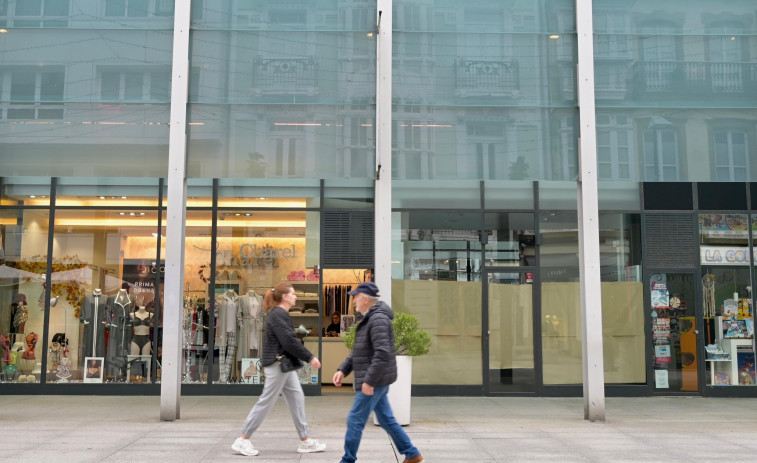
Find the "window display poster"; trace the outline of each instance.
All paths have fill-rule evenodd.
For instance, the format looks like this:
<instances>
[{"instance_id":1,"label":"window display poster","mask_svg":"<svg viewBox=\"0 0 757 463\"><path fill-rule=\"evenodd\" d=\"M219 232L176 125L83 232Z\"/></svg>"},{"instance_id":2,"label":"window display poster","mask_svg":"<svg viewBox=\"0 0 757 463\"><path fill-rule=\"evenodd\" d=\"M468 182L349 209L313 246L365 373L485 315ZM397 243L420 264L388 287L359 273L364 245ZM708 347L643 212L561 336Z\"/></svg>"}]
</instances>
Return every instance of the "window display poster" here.
<instances>
[{"instance_id":1,"label":"window display poster","mask_svg":"<svg viewBox=\"0 0 757 463\"><path fill-rule=\"evenodd\" d=\"M659 389L665 389L669 388L669 379L667 370L655 370L655 387Z\"/></svg>"},{"instance_id":2,"label":"window display poster","mask_svg":"<svg viewBox=\"0 0 757 463\"><path fill-rule=\"evenodd\" d=\"M660 364L667 364L671 363L671 352L670 345L655 345L655 363Z\"/></svg>"},{"instance_id":3,"label":"window display poster","mask_svg":"<svg viewBox=\"0 0 757 463\"><path fill-rule=\"evenodd\" d=\"M756 377L755 364L755 354L752 352L740 352L737 354L738 372L739 372L738 379L738 383L741 385L754 385L757 379Z\"/></svg>"},{"instance_id":4,"label":"window display poster","mask_svg":"<svg viewBox=\"0 0 757 463\"><path fill-rule=\"evenodd\" d=\"M671 327L670 322L670 318L657 318L653 320L653 338L656 344L668 344L670 337L670 331Z\"/></svg>"},{"instance_id":5,"label":"window display poster","mask_svg":"<svg viewBox=\"0 0 757 463\"><path fill-rule=\"evenodd\" d=\"M241 364L242 378L242 382L246 384L261 384L261 374L262 366L260 358L243 358Z\"/></svg>"},{"instance_id":6,"label":"window display poster","mask_svg":"<svg viewBox=\"0 0 757 463\"><path fill-rule=\"evenodd\" d=\"M651 290L651 302L652 308L669 308L669 292L664 286L661 288L659 286Z\"/></svg>"}]
</instances>

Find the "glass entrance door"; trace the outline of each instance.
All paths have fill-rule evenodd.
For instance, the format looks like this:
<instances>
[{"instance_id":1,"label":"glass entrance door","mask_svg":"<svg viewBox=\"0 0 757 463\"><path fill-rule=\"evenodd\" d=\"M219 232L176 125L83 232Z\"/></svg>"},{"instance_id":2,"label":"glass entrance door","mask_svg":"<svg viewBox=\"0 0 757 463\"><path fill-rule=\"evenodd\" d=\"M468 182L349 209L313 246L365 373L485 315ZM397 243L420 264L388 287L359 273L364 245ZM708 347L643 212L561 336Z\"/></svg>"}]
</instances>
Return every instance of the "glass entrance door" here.
<instances>
[{"instance_id":1,"label":"glass entrance door","mask_svg":"<svg viewBox=\"0 0 757 463\"><path fill-rule=\"evenodd\" d=\"M650 291L650 308L652 353L653 359L652 363L654 391L660 393L690 393L699 391L698 357L699 353L698 345L700 329L696 312L696 279L693 273L661 273L651 273L648 279Z\"/></svg>"},{"instance_id":2,"label":"glass entrance door","mask_svg":"<svg viewBox=\"0 0 757 463\"><path fill-rule=\"evenodd\" d=\"M485 387L487 393L524 392L535 392L536 381L534 351L533 300L533 291L534 273L522 271L497 271L487 273L486 285L488 326L486 333L486 339L488 346L488 367L485 371Z\"/></svg>"}]
</instances>

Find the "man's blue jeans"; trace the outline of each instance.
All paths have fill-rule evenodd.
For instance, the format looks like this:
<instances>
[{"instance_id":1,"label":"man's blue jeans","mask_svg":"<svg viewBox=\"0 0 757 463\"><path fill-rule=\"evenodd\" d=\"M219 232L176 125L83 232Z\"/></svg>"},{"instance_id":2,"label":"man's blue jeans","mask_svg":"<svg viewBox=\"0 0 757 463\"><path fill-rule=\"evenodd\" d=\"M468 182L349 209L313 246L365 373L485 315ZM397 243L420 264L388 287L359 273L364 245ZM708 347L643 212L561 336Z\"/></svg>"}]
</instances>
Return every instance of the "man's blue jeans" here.
<instances>
[{"instance_id":1,"label":"man's blue jeans","mask_svg":"<svg viewBox=\"0 0 757 463\"><path fill-rule=\"evenodd\" d=\"M399 452L409 459L418 455L419 451L413 445L406 433L394 418L387 396L389 386L375 387L373 396L368 396L358 391L355 398L354 403L348 415L344 449L345 453L340 462L345 463L351 463L356 461L358 448L362 437L362 433L371 411L374 411L380 425L390 436Z\"/></svg>"}]
</instances>

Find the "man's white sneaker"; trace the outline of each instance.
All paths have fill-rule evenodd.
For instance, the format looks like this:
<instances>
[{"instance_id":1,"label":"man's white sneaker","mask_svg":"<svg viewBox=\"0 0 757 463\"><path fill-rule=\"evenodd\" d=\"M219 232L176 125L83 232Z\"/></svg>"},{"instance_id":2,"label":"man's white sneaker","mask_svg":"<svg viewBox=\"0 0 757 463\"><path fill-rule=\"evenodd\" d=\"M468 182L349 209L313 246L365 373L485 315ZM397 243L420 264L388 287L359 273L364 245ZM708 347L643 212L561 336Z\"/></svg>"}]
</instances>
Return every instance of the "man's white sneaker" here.
<instances>
[{"instance_id":1,"label":"man's white sneaker","mask_svg":"<svg viewBox=\"0 0 757 463\"><path fill-rule=\"evenodd\" d=\"M300 453L309 453L320 452L324 451L326 447L326 443L321 443L314 439L310 438L305 441L301 441L297 450Z\"/></svg>"},{"instance_id":2,"label":"man's white sneaker","mask_svg":"<svg viewBox=\"0 0 757 463\"><path fill-rule=\"evenodd\" d=\"M231 447L233 450L246 456L254 456L258 455L259 451L254 448L253 445L249 439L243 439L240 437L235 440Z\"/></svg>"}]
</instances>

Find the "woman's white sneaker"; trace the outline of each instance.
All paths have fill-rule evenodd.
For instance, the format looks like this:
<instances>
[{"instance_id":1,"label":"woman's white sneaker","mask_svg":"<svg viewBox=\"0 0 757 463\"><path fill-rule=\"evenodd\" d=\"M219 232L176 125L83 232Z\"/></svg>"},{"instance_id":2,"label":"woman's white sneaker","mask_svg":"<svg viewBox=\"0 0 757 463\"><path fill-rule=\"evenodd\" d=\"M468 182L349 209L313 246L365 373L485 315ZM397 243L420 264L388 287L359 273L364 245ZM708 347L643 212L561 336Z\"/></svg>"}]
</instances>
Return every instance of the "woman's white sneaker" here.
<instances>
[{"instance_id":1,"label":"woman's white sneaker","mask_svg":"<svg viewBox=\"0 0 757 463\"><path fill-rule=\"evenodd\" d=\"M240 437L235 440L231 447L233 450L246 456L254 456L258 455L259 451L255 449L253 445L249 439L243 439Z\"/></svg>"},{"instance_id":2,"label":"woman's white sneaker","mask_svg":"<svg viewBox=\"0 0 757 463\"><path fill-rule=\"evenodd\" d=\"M324 451L326 447L326 443L321 443L314 439L310 438L305 441L301 441L297 450L300 453L311 453Z\"/></svg>"}]
</instances>

